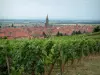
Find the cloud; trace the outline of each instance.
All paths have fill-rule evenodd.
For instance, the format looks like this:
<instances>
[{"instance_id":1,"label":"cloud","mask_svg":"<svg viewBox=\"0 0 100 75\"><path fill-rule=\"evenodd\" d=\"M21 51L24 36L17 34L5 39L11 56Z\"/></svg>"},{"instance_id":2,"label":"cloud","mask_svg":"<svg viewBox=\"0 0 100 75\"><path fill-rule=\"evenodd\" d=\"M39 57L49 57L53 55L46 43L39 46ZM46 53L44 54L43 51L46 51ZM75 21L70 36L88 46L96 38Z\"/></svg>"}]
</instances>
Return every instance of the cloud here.
<instances>
[{"instance_id":1,"label":"cloud","mask_svg":"<svg viewBox=\"0 0 100 75\"><path fill-rule=\"evenodd\" d=\"M50 18L65 18L80 19L100 19L100 14L99 16L100 11L99 6L100 8L99 2L100 4L100 0L0 0L0 18L30 18L28 19L33 18L45 18L46 15L49 14Z\"/></svg>"}]
</instances>

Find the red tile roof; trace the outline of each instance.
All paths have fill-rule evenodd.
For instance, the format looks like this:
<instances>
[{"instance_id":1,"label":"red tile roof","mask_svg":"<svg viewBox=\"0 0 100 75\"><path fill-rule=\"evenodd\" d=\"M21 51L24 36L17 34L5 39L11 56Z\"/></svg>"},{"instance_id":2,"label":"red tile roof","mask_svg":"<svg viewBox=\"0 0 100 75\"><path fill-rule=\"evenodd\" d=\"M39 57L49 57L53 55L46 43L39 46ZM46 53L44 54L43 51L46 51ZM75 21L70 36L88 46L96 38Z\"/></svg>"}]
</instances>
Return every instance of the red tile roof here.
<instances>
[{"instance_id":1,"label":"red tile roof","mask_svg":"<svg viewBox=\"0 0 100 75\"><path fill-rule=\"evenodd\" d=\"M56 35L58 31L64 34L66 33L67 35L71 35L73 31L79 31L80 29L81 32L85 32L83 31L88 32L92 32L94 27L93 26L79 25L68 25L66 26L60 26L46 27L48 28L40 26L36 27L27 27L13 28L1 28L0 31L0 37L2 37L6 36L10 38L16 38L29 37L33 37L35 35L36 37L36 35L41 37L43 32L45 32L47 35L50 31L52 35Z\"/></svg>"}]
</instances>

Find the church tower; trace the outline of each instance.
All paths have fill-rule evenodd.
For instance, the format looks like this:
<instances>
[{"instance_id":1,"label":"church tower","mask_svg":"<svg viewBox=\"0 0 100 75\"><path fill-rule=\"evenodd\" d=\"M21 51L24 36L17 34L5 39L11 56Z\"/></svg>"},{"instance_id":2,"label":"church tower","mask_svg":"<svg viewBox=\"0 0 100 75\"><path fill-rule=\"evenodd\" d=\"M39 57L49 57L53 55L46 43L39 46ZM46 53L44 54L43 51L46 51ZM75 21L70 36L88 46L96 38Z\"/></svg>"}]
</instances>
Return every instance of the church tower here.
<instances>
[{"instance_id":1,"label":"church tower","mask_svg":"<svg viewBox=\"0 0 100 75\"><path fill-rule=\"evenodd\" d=\"M49 23L48 14L46 17L45 27L48 27Z\"/></svg>"}]
</instances>

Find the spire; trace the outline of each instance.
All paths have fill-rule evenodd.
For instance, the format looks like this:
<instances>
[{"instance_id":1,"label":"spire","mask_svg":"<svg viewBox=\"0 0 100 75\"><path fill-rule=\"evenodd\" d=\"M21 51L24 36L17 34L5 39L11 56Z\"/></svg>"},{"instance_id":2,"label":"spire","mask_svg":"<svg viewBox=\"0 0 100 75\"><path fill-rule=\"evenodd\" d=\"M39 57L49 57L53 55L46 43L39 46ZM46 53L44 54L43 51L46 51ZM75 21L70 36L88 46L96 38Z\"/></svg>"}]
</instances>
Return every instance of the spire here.
<instances>
[{"instance_id":1,"label":"spire","mask_svg":"<svg viewBox=\"0 0 100 75\"><path fill-rule=\"evenodd\" d=\"M48 19L48 15L47 13L46 19Z\"/></svg>"},{"instance_id":2,"label":"spire","mask_svg":"<svg viewBox=\"0 0 100 75\"><path fill-rule=\"evenodd\" d=\"M46 18L45 27L47 27L49 23L48 14L47 14Z\"/></svg>"}]
</instances>

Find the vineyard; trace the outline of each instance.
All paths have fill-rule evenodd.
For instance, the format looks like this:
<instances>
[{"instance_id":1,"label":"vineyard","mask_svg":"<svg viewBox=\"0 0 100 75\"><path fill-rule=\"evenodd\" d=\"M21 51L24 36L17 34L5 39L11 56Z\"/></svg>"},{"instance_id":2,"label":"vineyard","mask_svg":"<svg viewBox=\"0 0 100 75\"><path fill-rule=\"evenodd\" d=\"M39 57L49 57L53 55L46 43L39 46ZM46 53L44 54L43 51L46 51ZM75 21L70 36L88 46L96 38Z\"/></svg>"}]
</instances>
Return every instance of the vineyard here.
<instances>
[{"instance_id":1,"label":"vineyard","mask_svg":"<svg viewBox=\"0 0 100 75\"><path fill-rule=\"evenodd\" d=\"M86 34L79 35L55 37L48 38L42 39L30 39L32 40L26 39L16 39L12 40L0 39L0 75L52 75L52 72L57 70L57 71L56 75L59 71L59 75L68 75L65 72L66 65L69 65L74 66L76 61L77 63L77 64L82 62L83 59L88 58L91 56L95 56L95 55L99 56L100 52L100 32L96 33Z\"/></svg>"}]
</instances>

